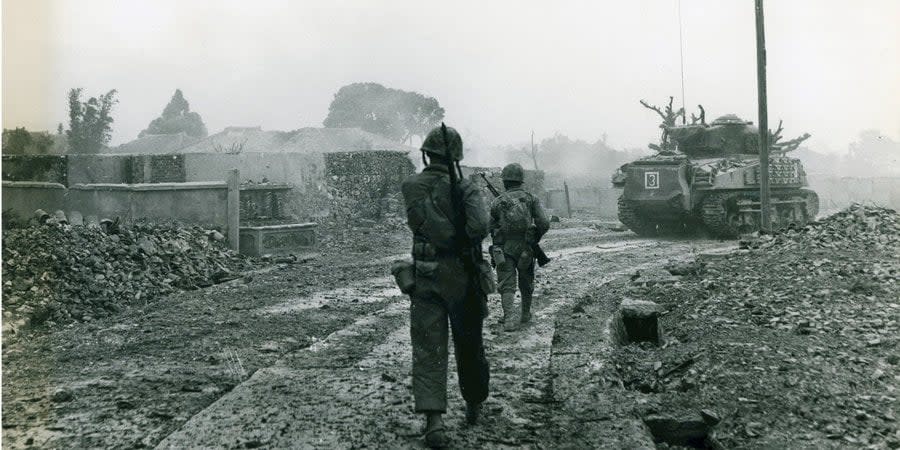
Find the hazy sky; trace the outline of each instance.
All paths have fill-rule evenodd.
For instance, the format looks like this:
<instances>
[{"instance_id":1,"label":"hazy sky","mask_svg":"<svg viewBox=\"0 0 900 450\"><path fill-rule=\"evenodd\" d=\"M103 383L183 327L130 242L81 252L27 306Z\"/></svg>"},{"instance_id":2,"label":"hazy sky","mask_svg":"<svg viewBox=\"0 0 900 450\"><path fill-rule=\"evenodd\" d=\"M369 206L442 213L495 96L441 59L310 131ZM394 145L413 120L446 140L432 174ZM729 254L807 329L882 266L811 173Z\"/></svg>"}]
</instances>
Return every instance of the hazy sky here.
<instances>
[{"instance_id":1,"label":"hazy sky","mask_svg":"<svg viewBox=\"0 0 900 450\"><path fill-rule=\"evenodd\" d=\"M89 96L118 88L120 103L115 110L113 145L131 140L162 110L175 88L180 88L212 133L232 124L284 130L321 125L334 92L347 83L371 81L436 97L447 110L447 123L460 129L470 147L526 141L533 128L537 141L557 131L593 142L606 132L612 146L642 147L658 138L656 117L637 103L642 98L661 105L672 94L680 105L678 0L598 1L374 1L4 0L3 5L3 125L52 130L66 120L65 93L70 87L84 87ZM770 124L783 117L788 138L810 131L813 149L842 153L861 129L874 128L900 140L900 0L768 0L766 6ZM754 0L682 0L685 86L689 112L702 103L711 119L728 111L756 121Z\"/></svg>"}]
</instances>

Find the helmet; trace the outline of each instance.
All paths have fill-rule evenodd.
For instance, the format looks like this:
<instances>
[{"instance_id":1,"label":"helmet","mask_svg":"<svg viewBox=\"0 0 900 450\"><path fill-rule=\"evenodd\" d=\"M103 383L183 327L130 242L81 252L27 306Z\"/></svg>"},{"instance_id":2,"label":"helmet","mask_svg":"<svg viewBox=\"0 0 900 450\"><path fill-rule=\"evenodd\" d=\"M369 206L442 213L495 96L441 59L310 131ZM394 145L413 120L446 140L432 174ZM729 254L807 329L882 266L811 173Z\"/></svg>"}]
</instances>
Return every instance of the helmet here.
<instances>
[{"instance_id":1,"label":"helmet","mask_svg":"<svg viewBox=\"0 0 900 450\"><path fill-rule=\"evenodd\" d=\"M504 181L523 182L524 171L521 165L517 163L513 163L505 166L502 170L501 175L501 179Z\"/></svg>"},{"instance_id":2,"label":"helmet","mask_svg":"<svg viewBox=\"0 0 900 450\"><path fill-rule=\"evenodd\" d=\"M447 127L442 123L441 127L437 127L430 131L423 142L421 149L424 152L429 154L447 157L455 161L463 160L463 146L461 137L457 131L451 127ZM445 144L444 135L449 142L449 146Z\"/></svg>"}]
</instances>

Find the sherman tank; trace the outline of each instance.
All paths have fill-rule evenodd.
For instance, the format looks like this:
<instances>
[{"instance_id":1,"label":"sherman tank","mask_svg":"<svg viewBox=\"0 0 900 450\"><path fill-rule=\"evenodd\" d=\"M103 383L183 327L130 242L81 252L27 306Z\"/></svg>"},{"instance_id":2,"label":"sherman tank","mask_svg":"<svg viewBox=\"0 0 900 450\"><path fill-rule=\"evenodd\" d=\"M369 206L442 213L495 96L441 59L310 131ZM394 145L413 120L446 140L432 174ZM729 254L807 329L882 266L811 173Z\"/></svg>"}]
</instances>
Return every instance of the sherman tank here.
<instances>
[{"instance_id":1,"label":"sherman tank","mask_svg":"<svg viewBox=\"0 0 900 450\"><path fill-rule=\"evenodd\" d=\"M689 232L704 227L715 236L729 238L760 229L760 170L758 144L758 128L733 114L723 115L707 125L701 106L701 118L692 117L694 124L672 125L675 120L663 121L660 145L649 145L658 153L623 165L613 174L613 185L624 189L618 201L618 218L627 227L639 235L657 235ZM809 134L779 144L782 129L781 124L774 134L770 131L770 145L769 174L772 229L799 227L814 219L818 212L819 202L817 194L809 189L803 165L798 159L786 156L787 152L796 148Z\"/></svg>"}]
</instances>

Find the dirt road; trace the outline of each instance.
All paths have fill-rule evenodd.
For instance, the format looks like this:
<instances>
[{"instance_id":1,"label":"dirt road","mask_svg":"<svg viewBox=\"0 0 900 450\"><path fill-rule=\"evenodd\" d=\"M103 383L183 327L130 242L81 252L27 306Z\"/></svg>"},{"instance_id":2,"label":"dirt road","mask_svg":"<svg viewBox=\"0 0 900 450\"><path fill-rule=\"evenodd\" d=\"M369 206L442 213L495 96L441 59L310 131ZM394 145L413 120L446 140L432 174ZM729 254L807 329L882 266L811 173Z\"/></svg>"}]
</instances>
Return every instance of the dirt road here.
<instances>
[{"instance_id":1,"label":"dirt road","mask_svg":"<svg viewBox=\"0 0 900 450\"><path fill-rule=\"evenodd\" d=\"M327 256L311 264L279 266L248 281L181 294L100 322L76 325L4 348L4 445L9 448L50 447L285 448L420 447L421 419L411 411L408 303L386 275L386 262L405 248L399 245L360 255ZM573 306L589 300L613 278L697 252L734 247L733 243L706 241L655 241L589 227L554 228L546 238L547 251L558 260L539 272L533 324L515 333L502 333L498 325L499 301L493 297L485 334L493 381L482 425L464 427L463 404L451 373L450 406L446 419L455 448L480 448L576 446L578 442L607 442L610 447L653 446L649 436L636 424L628 406L604 398L603 382L615 372L607 369L607 320L615 305L595 305L589 314L572 313Z\"/></svg>"}]
</instances>

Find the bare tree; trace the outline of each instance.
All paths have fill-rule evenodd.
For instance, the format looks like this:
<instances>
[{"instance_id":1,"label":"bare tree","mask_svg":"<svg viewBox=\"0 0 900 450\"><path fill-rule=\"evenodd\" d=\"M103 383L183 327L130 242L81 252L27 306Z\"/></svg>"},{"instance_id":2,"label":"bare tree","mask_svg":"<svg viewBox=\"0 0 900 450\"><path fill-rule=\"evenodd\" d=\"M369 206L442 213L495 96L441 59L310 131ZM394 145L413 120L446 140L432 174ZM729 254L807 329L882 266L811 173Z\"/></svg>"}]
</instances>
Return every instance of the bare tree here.
<instances>
[{"instance_id":1,"label":"bare tree","mask_svg":"<svg viewBox=\"0 0 900 450\"><path fill-rule=\"evenodd\" d=\"M676 126L676 120L680 117L684 118L685 112L682 107L675 111L672 107L674 97L670 96L668 105L666 106L664 110L654 105L649 104L644 100L640 100L640 102L644 107L654 111L662 118L662 123L658 126L662 129L662 133L659 148L665 149L669 148L668 132L667 128Z\"/></svg>"},{"instance_id":2,"label":"bare tree","mask_svg":"<svg viewBox=\"0 0 900 450\"><path fill-rule=\"evenodd\" d=\"M769 130L769 142L772 149L777 152L786 153L797 149L801 143L811 137L810 133L805 133L798 137L787 141L781 142L783 129L783 121L779 119L779 125L775 131Z\"/></svg>"}]
</instances>

